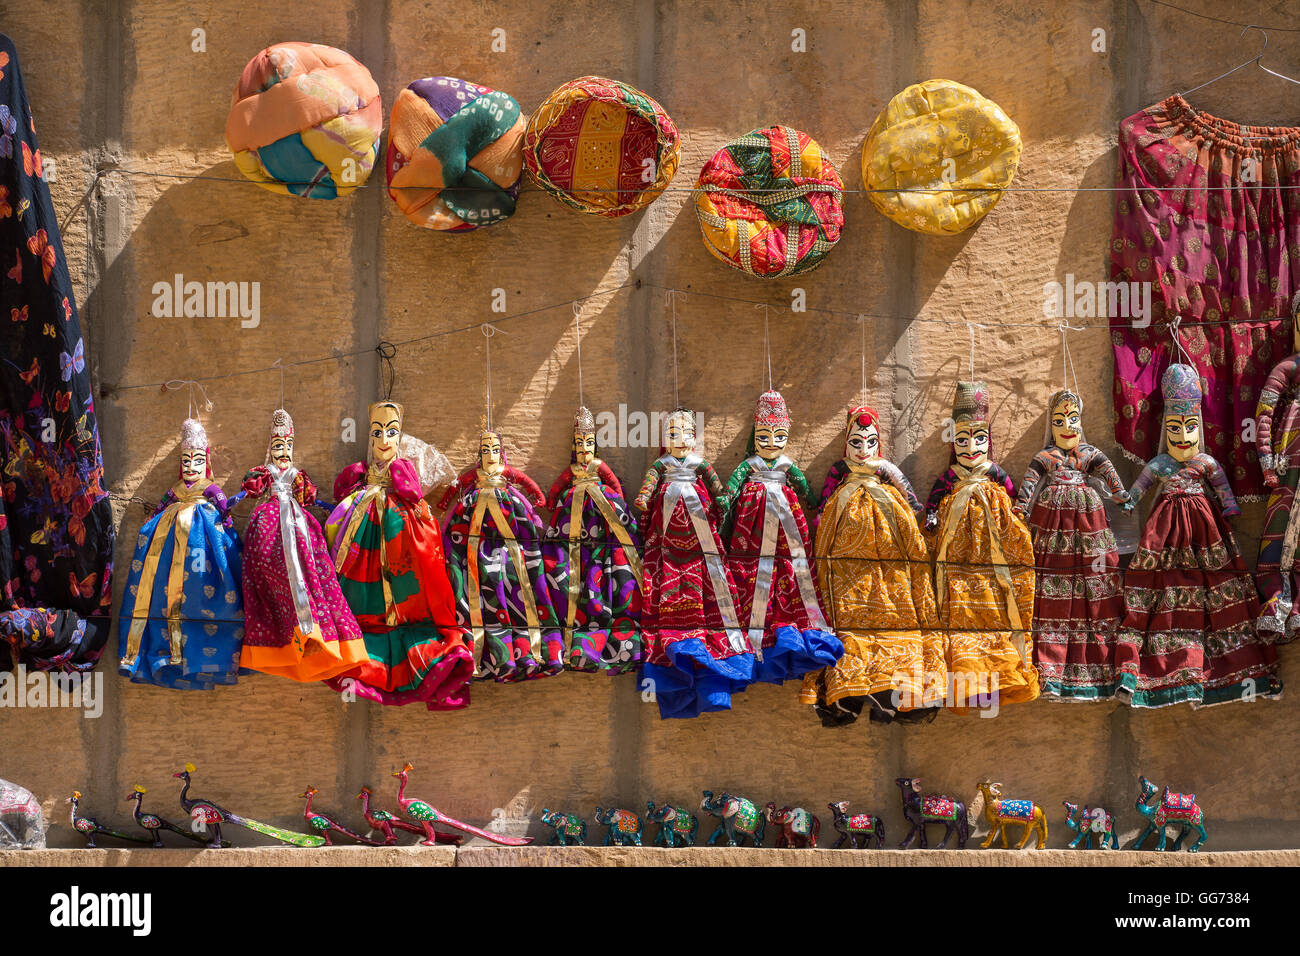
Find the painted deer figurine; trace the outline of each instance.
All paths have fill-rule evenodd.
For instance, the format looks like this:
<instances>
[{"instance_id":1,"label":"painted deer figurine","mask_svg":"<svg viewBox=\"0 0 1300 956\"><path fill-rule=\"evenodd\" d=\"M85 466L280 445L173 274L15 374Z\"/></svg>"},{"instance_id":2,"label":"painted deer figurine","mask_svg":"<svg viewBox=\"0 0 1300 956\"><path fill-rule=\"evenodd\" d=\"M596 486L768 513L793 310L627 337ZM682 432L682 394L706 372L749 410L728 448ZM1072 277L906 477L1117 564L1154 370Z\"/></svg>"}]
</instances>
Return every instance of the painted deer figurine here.
<instances>
[{"instance_id":1,"label":"painted deer figurine","mask_svg":"<svg viewBox=\"0 0 1300 956\"><path fill-rule=\"evenodd\" d=\"M918 836L921 850L926 848L926 825L933 823L943 824L946 828L944 835L937 848L944 849L951 835L956 834L958 848L964 848L970 832L966 804L942 795L922 794L920 778L896 778L896 784L900 787L905 817L913 827L899 845L899 849L908 849Z\"/></svg>"},{"instance_id":2,"label":"painted deer figurine","mask_svg":"<svg viewBox=\"0 0 1300 956\"><path fill-rule=\"evenodd\" d=\"M1148 825L1134 844L1134 849L1141 849L1143 842L1154 832L1158 832L1159 838L1156 850L1166 850L1166 827L1171 826L1181 826L1181 832L1170 848L1176 852L1192 830L1198 831L1198 837L1187 851L1196 853L1209 837L1205 828L1203 811L1196 802L1194 794L1173 793L1165 786L1157 804L1151 806L1150 801L1157 791L1157 786L1143 776L1139 776L1140 791L1135 808L1148 820Z\"/></svg>"},{"instance_id":3,"label":"painted deer figurine","mask_svg":"<svg viewBox=\"0 0 1300 956\"><path fill-rule=\"evenodd\" d=\"M1068 844L1069 848L1077 848L1081 844L1084 849L1092 849L1094 833L1099 839L1099 849L1118 849L1118 837L1115 831L1113 814L1100 807L1083 807L1081 812L1078 804L1068 801L1062 801L1067 811L1066 824L1071 829L1077 831L1075 838Z\"/></svg>"},{"instance_id":4,"label":"painted deer figurine","mask_svg":"<svg viewBox=\"0 0 1300 956\"><path fill-rule=\"evenodd\" d=\"M980 796L977 804L982 803L983 814L991 828L988 836L981 844L981 848L989 848L996 836L1000 835L1002 848L1009 848L1006 828L1008 824L1019 823L1024 824L1024 829L1016 849L1024 848L1032 832L1037 834L1036 849L1045 848L1048 835L1046 816L1042 808L1029 800L1009 800L1001 797L1001 784L984 781L978 784ZM976 815L980 812L975 806L971 806Z\"/></svg>"}]
</instances>

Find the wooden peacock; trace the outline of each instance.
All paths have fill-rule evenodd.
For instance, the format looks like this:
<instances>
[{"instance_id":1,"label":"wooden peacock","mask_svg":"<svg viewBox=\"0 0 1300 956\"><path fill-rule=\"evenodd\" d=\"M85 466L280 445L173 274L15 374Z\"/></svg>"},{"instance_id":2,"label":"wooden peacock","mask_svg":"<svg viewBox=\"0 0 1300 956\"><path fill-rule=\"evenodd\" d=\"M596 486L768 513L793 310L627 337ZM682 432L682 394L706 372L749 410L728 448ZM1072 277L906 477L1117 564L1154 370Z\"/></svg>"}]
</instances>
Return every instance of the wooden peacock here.
<instances>
[{"instance_id":1,"label":"wooden peacock","mask_svg":"<svg viewBox=\"0 0 1300 956\"><path fill-rule=\"evenodd\" d=\"M127 801L134 801L133 815L136 823L151 835L155 849L164 846L161 836L162 831L170 831L198 843L205 844L210 843L209 839L191 830L177 825L155 814L142 812L142 800L148 789L142 786L135 785L132 793L126 797ZM222 846L229 846L227 842Z\"/></svg>"},{"instance_id":2,"label":"wooden peacock","mask_svg":"<svg viewBox=\"0 0 1300 956\"><path fill-rule=\"evenodd\" d=\"M401 770L392 772L392 776L399 778L400 782L397 798L402 810L409 818L422 826L425 837L419 844L429 846L435 845L438 835L433 827L433 823L440 823L501 845L516 846L529 845L532 841L532 837L518 838L494 834L445 815L426 802L413 798L407 798L404 794L407 785L409 772L415 768L408 761Z\"/></svg>"},{"instance_id":3,"label":"wooden peacock","mask_svg":"<svg viewBox=\"0 0 1300 956\"><path fill-rule=\"evenodd\" d=\"M369 786L363 786L360 792L356 795L358 800L362 801L363 815L371 828L384 834L386 845L395 845L397 840L394 830L398 829L424 836L426 832L424 827L410 823L381 808L372 808L371 804L373 792ZM436 838L439 843L459 844L463 838L459 835L437 831Z\"/></svg>"},{"instance_id":4,"label":"wooden peacock","mask_svg":"<svg viewBox=\"0 0 1300 956\"><path fill-rule=\"evenodd\" d=\"M386 844L365 837L340 824L330 817L312 808L313 797L319 792L315 787L309 787L299 796L306 799L307 803L304 809L304 818L310 826L322 835L326 846L332 846L331 832L336 831L363 845L372 846L381 846Z\"/></svg>"},{"instance_id":5,"label":"wooden peacock","mask_svg":"<svg viewBox=\"0 0 1300 956\"><path fill-rule=\"evenodd\" d=\"M324 845L325 839L318 835L303 834L239 816L210 801L199 798L190 798L188 794L191 784L191 775L197 770L192 763L187 763L184 770L172 775L185 782L180 797L181 804L199 831L210 826L213 830L213 838L207 847L214 848L222 845L220 832L221 824L234 824L292 845L303 847L318 847Z\"/></svg>"},{"instance_id":6,"label":"wooden peacock","mask_svg":"<svg viewBox=\"0 0 1300 956\"><path fill-rule=\"evenodd\" d=\"M101 824L96 819L79 814L79 802L82 797L82 793L75 789L67 801L70 805L70 819L72 827L86 838L88 848L96 848L95 835L101 834L132 843L149 844L149 839L135 835L125 833Z\"/></svg>"}]
</instances>

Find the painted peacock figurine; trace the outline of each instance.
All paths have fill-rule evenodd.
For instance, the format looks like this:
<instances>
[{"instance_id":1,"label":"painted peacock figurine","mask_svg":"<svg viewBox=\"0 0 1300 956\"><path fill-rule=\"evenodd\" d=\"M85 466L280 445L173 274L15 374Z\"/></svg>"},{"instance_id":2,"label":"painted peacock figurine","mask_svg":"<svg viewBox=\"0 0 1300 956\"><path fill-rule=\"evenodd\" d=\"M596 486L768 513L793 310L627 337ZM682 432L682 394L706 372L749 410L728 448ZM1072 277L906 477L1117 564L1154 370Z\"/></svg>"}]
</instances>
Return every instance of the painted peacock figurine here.
<instances>
[{"instance_id":1,"label":"painted peacock figurine","mask_svg":"<svg viewBox=\"0 0 1300 956\"><path fill-rule=\"evenodd\" d=\"M325 839L318 835L303 834L280 828L239 816L208 800L188 797L191 784L191 775L197 771L193 763L187 763L184 770L173 774L175 778L185 781L180 796L181 804L193 821L196 830L201 831L210 826L213 830L213 838L208 844L209 849L222 846L220 830L222 824L234 824L292 845L303 847L318 847L324 845Z\"/></svg>"},{"instance_id":2,"label":"painted peacock figurine","mask_svg":"<svg viewBox=\"0 0 1300 956\"><path fill-rule=\"evenodd\" d=\"M361 844L369 846L379 846L386 845L390 841L380 842L361 835L342 825L330 817L314 809L312 803L315 795L319 792L317 788L309 786L300 796L307 800L304 810L304 818L310 826L323 836L325 846L332 846L331 833L335 831Z\"/></svg>"},{"instance_id":3,"label":"painted peacock figurine","mask_svg":"<svg viewBox=\"0 0 1300 956\"><path fill-rule=\"evenodd\" d=\"M150 840L143 837L125 833L101 824L93 818L79 814L79 802L83 794L78 790L74 790L67 801L70 805L70 819L72 827L86 838L88 848L96 848L95 835L101 834L132 843L149 844Z\"/></svg>"},{"instance_id":4,"label":"painted peacock figurine","mask_svg":"<svg viewBox=\"0 0 1300 956\"><path fill-rule=\"evenodd\" d=\"M198 843L205 844L210 843L209 839L189 829L177 825L155 814L142 811L142 800L148 789L140 785L135 785L132 792L126 798L127 802L134 801L133 816L136 823L151 835L155 849L164 846L161 836L162 831L170 831ZM227 842L222 846L229 846Z\"/></svg>"},{"instance_id":5,"label":"painted peacock figurine","mask_svg":"<svg viewBox=\"0 0 1300 956\"><path fill-rule=\"evenodd\" d=\"M400 771L393 771L392 776L399 778L400 782L397 798L402 810L409 818L422 826L425 837L419 844L429 846L435 845L438 834L433 827L433 823L441 823L448 826L501 845L516 846L529 845L532 841L532 837L518 838L494 834L445 815L426 802L405 796L409 772L415 768L408 761Z\"/></svg>"},{"instance_id":6,"label":"painted peacock figurine","mask_svg":"<svg viewBox=\"0 0 1300 956\"><path fill-rule=\"evenodd\" d=\"M366 821L372 829L384 833L385 845L396 845L397 839L394 831L398 829L424 836L426 832L424 827L410 823L381 808L372 808L373 790L368 786L363 786L356 796L362 803L363 814ZM441 843L458 844L462 841L461 835L436 831L436 840Z\"/></svg>"}]
</instances>

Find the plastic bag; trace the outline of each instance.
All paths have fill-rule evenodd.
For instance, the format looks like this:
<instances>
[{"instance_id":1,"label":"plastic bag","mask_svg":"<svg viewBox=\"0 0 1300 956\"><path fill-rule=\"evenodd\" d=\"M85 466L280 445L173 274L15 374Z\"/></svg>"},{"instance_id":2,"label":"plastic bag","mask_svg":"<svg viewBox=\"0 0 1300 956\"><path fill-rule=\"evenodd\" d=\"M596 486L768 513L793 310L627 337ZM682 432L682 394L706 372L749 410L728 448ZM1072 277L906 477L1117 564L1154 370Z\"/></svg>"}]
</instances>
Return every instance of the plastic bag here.
<instances>
[{"instance_id":1,"label":"plastic bag","mask_svg":"<svg viewBox=\"0 0 1300 956\"><path fill-rule=\"evenodd\" d=\"M44 849L46 845L46 823L39 803L31 791L0 778L0 849Z\"/></svg>"}]
</instances>

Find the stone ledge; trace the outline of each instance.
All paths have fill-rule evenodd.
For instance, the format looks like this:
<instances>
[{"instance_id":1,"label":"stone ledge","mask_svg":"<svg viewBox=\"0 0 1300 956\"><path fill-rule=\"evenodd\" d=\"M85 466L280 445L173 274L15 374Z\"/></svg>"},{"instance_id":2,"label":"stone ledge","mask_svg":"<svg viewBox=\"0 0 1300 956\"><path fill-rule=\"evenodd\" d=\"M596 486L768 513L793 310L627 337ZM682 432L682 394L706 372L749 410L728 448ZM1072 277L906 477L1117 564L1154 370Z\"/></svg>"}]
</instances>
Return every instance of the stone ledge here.
<instances>
[{"instance_id":1,"label":"stone ledge","mask_svg":"<svg viewBox=\"0 0 1300 956\"><path fill-rule=\"evenodd\" d=\"M375 847L341 846L306 849L290 847L229 848L224 850L182 849L55 849L24 851L0 851L0 868L18 866L51 867L240 867L347 866L370 867L459 866L475 867L610 866L701 867L739 866L868 867L1052 867L1056 866L1129 867L1300 866L1300 849L1162 853L1152 851L1014 850L781 850L773 848L690 847L671 850L655 847L505 847L481 845L464 847Z\"/></svg>"}]
</instances>

